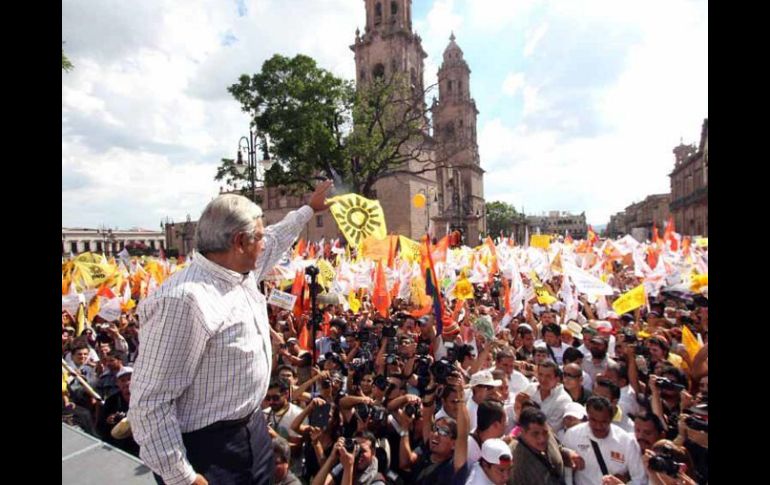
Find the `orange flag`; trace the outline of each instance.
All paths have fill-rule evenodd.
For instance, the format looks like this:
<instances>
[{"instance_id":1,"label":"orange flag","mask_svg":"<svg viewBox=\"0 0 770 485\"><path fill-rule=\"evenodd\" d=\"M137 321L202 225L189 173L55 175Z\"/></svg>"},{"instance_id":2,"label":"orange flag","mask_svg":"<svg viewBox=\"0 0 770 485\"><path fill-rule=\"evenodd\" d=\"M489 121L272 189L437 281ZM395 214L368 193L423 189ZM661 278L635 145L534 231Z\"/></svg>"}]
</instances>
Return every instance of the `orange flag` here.
<instances>
[{"instance_id":1,"label":"orange flag","mask_svg":"<svg viewBox=\"0 0 770 485\"><path fill-rule=\"evenodd\" d=\"M388 235L389 245L389 251L387 263L387 266L392 269L394 264L394 260L397 246L399 241L398 235Z\"/></svg>"},{"instance_id":2,"label":"orange flag","mask_svg":"<svg viewBox=\"0 0 770 485\"><path fill-rule=\"evenodd\" d=\"M653 243L657 245L658 244L662 241L661 240L659 236L657 227L655 223L653 223Z\"/></svg>"},{"instance_id":3,"label":"orange flag","mask_svg":"<svg viewBox=\"0 0 770 485\"><path fill-rule=\"evenodd\" d=\"M506 314L511 314L510 299L510 285L507 278L503 276L502 279L502 284L504 291L504 302Z\"/></svg>"},{"instance_id":4,"label":"orange flag","mask_svg":"<svg viewBox=\"0 0 770 485\"><path fill-rule=\"evenodd\" d=\"M690 240L689 236L685 236L683 239L682 246L682 251L684 255L688 255L690 251L691 240Z\"/></svg>"},{"instance_id":5,"label":"orange flag","mask_svg":"<svg viewBox=\"0 0 770 485\"><path fill-rule=\"evenodd\" d=\"M298 344L302 350L310 351L312 347L311 344L311 333L308 328L309 322L306 324L302 324L298 337Z\"/></svg>"},{"instance_id":6,"label":"orange flag","mask_svg":"<svg viewBox=\"0 0 770 485\"><path fill-rule=\"evenodd\" d=\"M299 242L297 244L296 249L295 247L294 257L304 257L305 249L306 251L306 246L305 242L303 238L300 238Z\"/></svg>"},{"instance_id":7,"label":"orange flag","mask_svg":"<svg viewBox=\"0 0 770 485\"><path fill-rule=\"evenodd\" d=\"M390 236L382 240L374 238L373 236L369 236L362 242L361 255L365 258L373 259L374 261L383 260L387 263L390 261L390 254L392 242Z\"/></svg>"},{"instance_id":8,"label":"orange flag","mask_svg":"<svg viewBox=\"0 0 770 485\"><path fill-rule=\"evenodd\" d=\"M386 318L390 315L388 311L391 304L390 295L387 288L387 283L384 269L381 261L377 261L377 266L375 280L375 284L372 296L372 304L383 318Z\"/></svg>"},{"instance_id":9,"label":"orange flag","mask_svg":"<svg viewBox=\"0 0 770 485\"><path fill-rule=\"evenodd\" d=\"M445 236L440 240L439 240L438 244L434 246L431 253L432 263L434 264L438 262L445 262L449 245L449 236Z\"/></svg>"},{"instance_id":10,"label":"orange flag","mask_svg":"<svg viewBox=\"0 0 770 485\"><path fill-rule=\"evenodd\" d=\"M114 294L107 286L103 284L99 289L97 293L97 295L109 299L115 298Z\"/></svg>"},{"instance_id":11,"label":"orange flag","mask_svg":"<svg viewBox=\"0 0 770 485\"><path fill-rule=\"evenodd\" d=\"M494 275L496 275L499 271L498 263L497 262L496 249L494 243L490 237L487 236L486 243L490 249L491 253L491 261L489 269L489 283L492 283L494 279Z\"/></svg>"},{"instance_id":12,"label":"orange flag","mask_svg":"<svg viewBox=\"0 0 770 485\"><path fill-rule=\"evenodd\" d=\"M664 233L664 241L671 243L671 250L675 252L678 248L678 242L674 234L675 232L673 216L670 216L667 223Z\"/></svg>"},{"instance_id":13,"label":"orange flag","mask_svg":"<svg viewBox=\"0 0 770 485\"><path fill-rule=\"evenodd\" d=\"M307 259L314 259L316 255L315 244L310 242L309 247L308 255Z\"/></svg>"},{"instance_id":14,"label":"orange flag","mask_svg":"<svg viewBox=\"0 0 770 485\"><path fill-rule=\"evenodd\" d=\"M291 290L291 294L297 296L293 310L294 317L300 317L303 312L303 296L304 290L305 276L302 271L297 271Z\"/></svg>"},{"instance_id":15,"label":"orange flag","mask_svg":"<svg viewBox=\"0 0 770 485\"><path fill-rule=\"evenodd\" d=\"M598 238L594 230L593 230L591 225L588 226L587 237L588 242L592 247L597 241L598 243Z\"/></svg>"},{"instance_id":16,"label":"orange flag","mask_svg":"<svg viewBox=\"0 0 770 485\"><path fill-rule=\"evenodd\" d=\"M427 304L422 307L418 309L409 313L415 318L419 318L430 313L433 308L433 302L431 297L427 297Z\"/></svg>"}]
</instances>

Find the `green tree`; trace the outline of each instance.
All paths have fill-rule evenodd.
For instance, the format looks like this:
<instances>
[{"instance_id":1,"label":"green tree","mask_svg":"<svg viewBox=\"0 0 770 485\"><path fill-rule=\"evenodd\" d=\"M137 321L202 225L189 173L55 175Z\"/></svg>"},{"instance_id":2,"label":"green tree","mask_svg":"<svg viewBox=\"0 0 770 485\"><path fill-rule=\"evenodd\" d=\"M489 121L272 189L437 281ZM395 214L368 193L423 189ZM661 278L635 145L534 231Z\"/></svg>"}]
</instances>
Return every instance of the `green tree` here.
<instances>
[{"instance_id":1,"label":"green tree","mask_svg":"<svg viewBox=\"0 0 770 485\"><path fill-rule=\"evenodd\" d=\"M515 221L522 219L524 215L516 211L514 206L505 202L499 201L494 201L485 203L487 222L488 234L493 237L497 237L501 231L507 236L513 230Z\"/></svg>"},{"instance_id":2,"label":"green tree","mask_svg":"<svg viewBox=\"0 0 770 485\"><path fill-rule=\"evenodd\" d=\"M403 173L419 174L434 170L440 161L428 157L432 144L424 105L425 93L400 76L376 77L355 88L352 82L346 81L319 67L312 58L300 54L290 59L280 55L275 55L264 63L260 72L252 76L242 75L238 83L229 87L229 91L253 119L252 124L260 134L262 147L276 163L266 172L267 184L303 191L313 187L316 180L332 178L340 188L372 197L374 183L387 175ZM233 185L247 177L238 173L232 160L223 159L214 178Z\"/></svg>"},{"instance_id":3,"label":"green tree","mask_svg":"<svg viewBox=\"0 0 770 485\"><path fill-rule=\"evenodd\" d=\"M74 67L65 54L63 48L62 49L62 70L65 71L71 71Z\"/></svg>"}]
</instances>

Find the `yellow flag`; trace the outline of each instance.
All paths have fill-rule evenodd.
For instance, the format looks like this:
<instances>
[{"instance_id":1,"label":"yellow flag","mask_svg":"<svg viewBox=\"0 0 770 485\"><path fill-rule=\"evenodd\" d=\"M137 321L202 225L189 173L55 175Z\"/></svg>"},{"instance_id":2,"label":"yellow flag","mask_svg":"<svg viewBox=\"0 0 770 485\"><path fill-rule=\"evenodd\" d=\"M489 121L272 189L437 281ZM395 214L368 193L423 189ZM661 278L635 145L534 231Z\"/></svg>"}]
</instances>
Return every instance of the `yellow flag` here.
<instances>
[{"instance_id":1,"label":"yellow flag","mask_svg":"<svg viewBox=\"0 0 770 485\"><path fill-rule=\"evenodd\" d=\"M708 238L697 238L695 242L696 242L696 246L701 247L708 247Z\"/></svg>"},{"instance_id":2,"label":"yellow flag","mask_svg":"<svg viewBox=\"0 0 770 485\"><path fill-rule=\"evenodd\" d=\"M689 329L686 325L682 325L682 342L691 359L694 359L696 355L702 346Z\"/></svg>"},{"instance_id":3,"label":"yellow flag","mask_svg":"<svg viewBox=\"0 0 770 485\"><path fill-rule=\"evenodd\" d=\"M413 262L417 261L418 263L421 256L420 249L420 244L416 241L410 239L404 236L399 236L400 248L400 254L402 259L408 261Z\"/></svg>"},{"instance_id":4,"label":"yellow flag","mask_svg":"<svg viewBox=\"0 0 770 485\"><path fill-rule=\"evenodd\" d=\"M387 264L391 245L391 241L388 236L384 239L380 239L370 236L363 240L360 253L362 257L370 259L376 262L384 260L384 263Z\"/></svg>"},{"instance_id":5,"label":"yellow flag","mask_svg":"<svg viewBox=\"0 0 770 485\"><path fill-rule=\"evenodd\" d=\"M117 267L109 264L103 257L89 253L83 253L72 261L76 272L80 280L83 283L82 288L93 288L101 285L116 271ZM73 276L73 281L77 280Z\"/></svg>"},{"instance_id":6,"label":"yellow flag","mask_svg":"<svg viewBox=\"0 0 770 485\"><path fill-rule=\"evenodd\" d=\"M537 297L538 303L548 305L555 303L558 300L552 296L544 286L540 286L535 288L536 295Z\"/></svg>"},{"instance_id":7,"label":"yellow flag","mask_svg":"<svg viewBox=\"0 0 770 485\"><path fill-rule=\"evenodd\" d=\"M642 284L620 296L620 297L612 303L613 310L619 315L625 314L638 308L644 305L646 300L646 292L643 284Z\"/></svg>"},{"instance_id":8,"label":"yellow flag","mask_svg":"<svg viewBox=\"0 0 770 485\"><path fill-rule=\"evenodd\" d=\"M334 269L328 261L324 259L319 259L318 264L319 271L318 280L319 284L327 289L330 288L334 280L336 274Z\"/></svg>"},{"instance_id":9,"label":"yellow flag","mask_svg":"<svg viewBox=\"0 0 770 485\"><path fill-rule=\"evenodd\" d=\"M377 239L385 239L387 232L384 214L379 201L367 199L357 194L347 194L327 199L326 203L332 203L330 210L340 230L345 236L349 244L358 249L366 237L373 236Z\"/></svg>"},{"instance_id":10,"label":"yellow flag","mask_svg":"<svg viewBox=\"0 0 770 485\"><path fill-rule=\"evenodd\" d=\"M550 242L551 236L547 235L531 235L530 242L530 247L536 247L548 250L550 246Z\"/></svg>"},{"instance_id":11,"label":"yellow flag","mask_svg":"<svg viewBox=\"0 0 770 485\"><path fill-rule=\"evenodd\" d=\"M350 308L354 313L358 312L361 306L361 301L356 298L355 291L350 291L350 292L348 296L348 301Z\"/></svg>"},{"instance_id":12,"label":"yellow flag","mask_svg":"<svg viewBox=\"0 0 770 485\"><path fill-rule=\"evenodd\" d=\"M702 287L708 287L708 274L695 274L691 276L691 284L690 289L694 292L701 292Z\"/></svg>"},{"instance_id":13,"label":"yellow flag","mask_svg":"<svg viewBox=\"0 0 770 485\"><path fill-rule=\"evenodd\" d=\"M86 328L86 321L84 304L80 303L77 311L76 318L76 336L80 336Z\"/></svg>"},{"instance_id":14,"label":"yellow flag","mask_svg":"<svg viewBox=\"0 0 770 485\"><path fill-rule=\"evenodd\" d=\"M561 250L559 250L553 260L551 264L551 270L554 272L559 273L563 273L563 269L561 257Z\"/></svg>"},{"instance_id":15,"label":"yellow flag","mask_svg":"<svg viewBox=\"0 0 770 485\"><path fill-rule=\"evenodd\" d=\"M95 295L89 304L87 312L87 318L89 322L92 322L99 312L100 308L99 296Z\"/></svg>"},{"instance_id":16,"label":"yellow flag","mask_svg":"<svg viewBox=\"0 0 770 485\"><path fill-rule=\"evenodd\" d=\"M472 284L468 280L466 276L464 271L463 271L457 281L454 290L454 296L459 300L466 300L474 298L474 292Z\"/></svg>"}]
</instances>

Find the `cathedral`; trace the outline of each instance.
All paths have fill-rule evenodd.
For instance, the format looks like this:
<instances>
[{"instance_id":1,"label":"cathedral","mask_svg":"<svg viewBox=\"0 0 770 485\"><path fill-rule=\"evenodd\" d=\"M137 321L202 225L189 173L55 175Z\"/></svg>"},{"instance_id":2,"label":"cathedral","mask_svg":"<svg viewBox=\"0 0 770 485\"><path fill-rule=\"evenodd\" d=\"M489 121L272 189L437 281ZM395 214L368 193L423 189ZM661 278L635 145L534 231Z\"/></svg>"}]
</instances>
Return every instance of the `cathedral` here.
<instances>
[{"instance_id":1,"label":"cathedral","mask_svg":"<svg viewBox=\"0 0 770 485\"><path fill-rule=\"evenodd\" d=\"M389 174L375 183L374 191L384 210L388 234L399 234L418 239L427 233L439 239L449 232L460 231L465 245L475 246L486 231L485 205L483 187L483 175L478 152L476 123L478 111L470 92L470 69L452 32L438 72L438 98L433 98L429 108L424 99L421 103L425 121L424 137L427 142L420 145L421 156L408 162L407 173ZM408 80L415 93L424 94L424 59L428 56L422 47L421 38L412 30L411 0L364 0L366 14L365 31L356 30L354 43L350 47L354 54L357 86L363 86L371 79L396 75ZM290 210L300 206L305 201L283 194L279 187L267 187L263 205L266 225L277 222ZM308 240L338 237L337 228L329 213L316 216L315 224L310 223L302 236ZM427 203L421 208L415 207L412 202L416 194L423 194ZM424 171L426 159L435 170ZM430 130L429 116L433 126Z\"/></svg>"},{"instance_id":2,"label":"cathedral","mask_svg":"<svg viewBox=\"0 0 770 485\"><path fill-rule=\"evenodd\" d=\"M476 122L478 111L470 92L470 69L452 33L443 55L443 62L438 71L438 100L434 97L429 111L433 124L432 134L426 130L425 135L432 141L420 160L409 161L411 171L419 172L425 160L433 160L437 168L425 173L405 175L399 174L386 177L375 184L376 195L384 210L389 232L407 235L416 238L430 231L432 237L441 237L448 231L459 230L464 236L465 245L477 245L481 234L486 233L483 188L483 175L478 152ZM424 92L424 60L427 56L422 47L421 38L412 30L411 0L365 0L366 20L364 33L357 31L354 44L350 47L355 57L357 86L374 77L399 74L410 80L416 92ZM412 200L419 192L426 196L427 203L421 210L412 206Z\"/></svg>"}]
</instances>

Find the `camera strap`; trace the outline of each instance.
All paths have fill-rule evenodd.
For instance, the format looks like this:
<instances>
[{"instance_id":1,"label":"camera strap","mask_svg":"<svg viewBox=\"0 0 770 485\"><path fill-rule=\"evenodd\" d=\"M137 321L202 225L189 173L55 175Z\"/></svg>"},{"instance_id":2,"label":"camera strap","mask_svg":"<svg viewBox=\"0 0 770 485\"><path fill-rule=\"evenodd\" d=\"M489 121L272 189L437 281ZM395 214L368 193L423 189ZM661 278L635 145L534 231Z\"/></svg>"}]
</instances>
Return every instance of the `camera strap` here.
<instances>
[{"instance_id":1,"label":"camera strap","mask_svg":"<svg viewBox=\"0 0 770 485\"><path fill-rule=\"evenodd\" d=\"M597 442L593 440L590 440L592 447L603 475L609 475L608 469L602 455Z\"/></svg>"}]
</instances>

